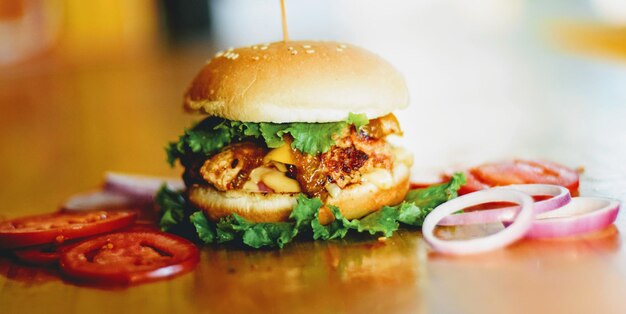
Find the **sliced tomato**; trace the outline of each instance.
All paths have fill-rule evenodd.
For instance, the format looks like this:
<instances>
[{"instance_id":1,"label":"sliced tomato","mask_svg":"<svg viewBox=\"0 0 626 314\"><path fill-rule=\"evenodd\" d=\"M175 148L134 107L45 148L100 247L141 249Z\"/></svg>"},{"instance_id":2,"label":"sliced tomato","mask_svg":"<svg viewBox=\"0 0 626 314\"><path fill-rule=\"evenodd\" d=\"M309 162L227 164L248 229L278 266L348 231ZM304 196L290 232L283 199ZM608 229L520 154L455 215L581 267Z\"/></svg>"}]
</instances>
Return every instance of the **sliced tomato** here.
<instances>
[{"instance_id":1,"label":"sliced tomato","mask_svg":"<svg viewBox=\"0 0 626 314\"><path fill-rule=\"evenodd\" d=\"M133 231L131 232L142 231L153 231L158 232L161 230L159 225L153 222L148 223L148 222L137 221L132 225L127 228L121 229L117 231L122 232L128 232Z\"/></svg>"},{"instance_id":2,"label":"sliced tomato","mask_svg":"<svg viewBox=\"0 0 626 314\"><path fill-rule=\"evenodd\" d=\"M60 212L26 217L0 222L0 249L25 247L29 246L52 243L62 243L65 241L113 231L130 225L136 220L137 213L129 211L114 211L100 210L98 211L72 212Z\"/></svg>"},{"instance_id":3,"label":"sliced tomato","mask_svg":"<svg viewBox=\"0 0 626 314\"><path fill-rule=\"evenodd\" d=\"M484 164L470 169L466 172L467 184L462 187L460 194L464 194L475 191L494 186L500 186L514 184L523 184L538 183L559 185L568 188L573 196L578 194L579 180L579 174L574 170L558 164L544 161L528 160L513 160L509 161L497 162Z\"/></svg>"},{"instance_id":4,"label":"sliced tomato","mask_svg":"<svg viewBox=\"0 0 626 314\"><path fill-rule=\"evenodd\" d=\"M105 285L126 285L156 280L175 276L192 270L199 261L199 251L195 244L185 239L167 233L150 231L137 231L135 232L120 232L101 236L84 241L61 253L60 262L61 268L64 274L74 279L85 283Z\"/></svg>"},{"instance_id":5,"label":"sliced tomato","mask_svg":"<svg viewBox=\"0 0 626 314\"><path fill-rule=\"evenodd\" d=\"M22 249L14 251L13 253L17 259L25 263L33 265L51 265L56 264L59 259L59 254L55 245L45 245L43 246L39 246Z\"/></svg>"},{"instance_id":6,"label":"sliced tomato","mask_svg":"<svg viewBox=\"0 0 626 314\"><path fill-rule=\"evenodd\" d=\"M488 188L490 187L490 186L480 181L469 171L465 171L464 173L466 178L466 184L462 185L458 193L461 195Z\"/></svg>"},{"instance_id":7,"label":"sliced tomato","mask_svg":"<svg viewBox=\"0 0 626 314\"><path fill-rule=\"evenodd\" d=\"M433 185L438 184L444 183L448 180L442 180L438 182L410 182L410 189L417 189L426 188Z\"/></svg>"},{"instance_id":8,"label":"sliced tomato","mask_svg":"<svg viewBox=\"0 0 626 314\"><path fill-rule=\"evenodd\" d=\"M487 202L489 203L485 203L469 207L463 209L464 212L469 212L483 210L487 210L496 209L515 206L519 204L517 204L508 202ZM553 197L554 196L544 195L536 195L531 196L535 202L536 202L548 199Z\"/></svg>"}]
</instances>

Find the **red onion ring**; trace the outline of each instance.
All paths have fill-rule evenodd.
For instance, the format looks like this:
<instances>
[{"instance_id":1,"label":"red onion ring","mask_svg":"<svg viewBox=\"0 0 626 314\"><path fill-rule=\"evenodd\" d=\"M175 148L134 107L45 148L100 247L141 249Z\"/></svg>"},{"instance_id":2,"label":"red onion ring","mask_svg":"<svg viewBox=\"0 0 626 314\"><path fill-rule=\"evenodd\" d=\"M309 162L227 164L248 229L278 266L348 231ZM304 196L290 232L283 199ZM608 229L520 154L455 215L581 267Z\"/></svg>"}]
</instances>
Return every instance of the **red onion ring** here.
<instances>
[{"instance_id":1,"label":"red onion ring","mask_svg":"<svg viewBox=\"0 0 626 314\"><path fill-rule=\"evenodd\" d=\"M89 192L73 195L62 205L62 209L67 210L84 210L97 209L105 207L125 207L129 206L150 204L153 200L156 193L164 183L171 189L177 190L184 188L184 183L179 179L154 177L150 176L109 172L105 174L105 182L103 190Z\"/></svg>"},{"instance_id":2,"label":"red onion ring","mask_svg":"<svg viewBox=\"0 0 626 314\"><path fill-rule=\"evenodd\" d=\"M464 254L474 254L488 251L506 246L524 237L530 228L534 219L533 200L530 196L521 192L512 189L494 188L495 189L484 190L464 195L449 201L435 208L426 218L422 227L422 232L425 240L431 245L434 250L442 253L463 255ZM500 202L505 201L519 204L521 208L518 214L509 226L500 232L480 238L465 240L444 240L437 238L434 234L434 230L440 220L453 213L471 206L492 202Z\"/></svg>"},{"instance_id":3,"label":"red onion ring","mask_svg":"<svg viewBox=\"0 0 626 314\"><path fill-rule=\"evenodd\" d=\"M570 202L571 198L569 190L560 186L544 184L520 184L498 187L498 189L511 189L525 193L532 196L553 196L545 200L539 201L534 204L534 213L538 214L558 208ZM442 226L447 226L476 224L498 222L508 222L512 221L519 210L521 206L511 206L502 208L476 211L464 213L454 214L444 217L438 224Z\"/></svg>"},{"instance_id":4,"label":"red onion ring","mask_svg":"<svg viewBox=\"0 0 626 314\"><path fill-rule=\"evenodd\" d=\"M173 178L168 178L148 176L143 175L127 174L112 172L105 173L105 183L104 190L129 196L135 198L140 198L146 200L152 200L154 196L164 183L171 189L176 190L184 189L184 184L182 180Z\"/></svg>"},{"instance_id":5,"label":"red onion ring","mask_svg":"<svg viewBox=\"0 0 626 314\"><path fill-rule=\"evenodd\" d=\"M526 236L528 238L550 238L571 236L594 231L602 229L612 224L615 220L619 211L620 204L618 201L604 198L588 197L576 197L568 204L557 209L537 215L531 227Z\"/></svg>"},{"instance_id":6,"label":"red onion ring","mask_svg":"<svg viewBox=\"0 0 626 314\"><path fill-rule=\"evenodd\" d=\"M98 190L98 191L87 192L74 195L67 199L63 205L61 206L63 210L75 211L80 210L85 210L100 209L107 207L111 208L122 207L140 203L129 196L107 191L102 191Z\"/></svg>"}]
</instances>

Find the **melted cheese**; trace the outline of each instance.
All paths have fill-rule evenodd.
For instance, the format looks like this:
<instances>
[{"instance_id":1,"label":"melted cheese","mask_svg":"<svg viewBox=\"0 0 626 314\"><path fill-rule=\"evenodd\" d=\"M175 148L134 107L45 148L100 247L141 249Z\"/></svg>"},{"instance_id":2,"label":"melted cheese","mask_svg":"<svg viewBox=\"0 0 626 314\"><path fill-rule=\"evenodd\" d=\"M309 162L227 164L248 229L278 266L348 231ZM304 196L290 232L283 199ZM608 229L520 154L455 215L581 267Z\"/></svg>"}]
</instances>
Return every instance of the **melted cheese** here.
<instances>
[{"instance_id":1,"label":"melted cheese","mask_svg":"<svg viewBox=\"0 0 626 314\"><path fill-rule=\"evenodd\" d=\"M287 177L285 174L278 171L274 171L263 175L262 182L276 192L293 193L301 192L299 184L297 181Z\"/></svg>"},{"instance_id":2,"label":"melted cheese","mask_svg":"<svg viewBox=\"0 0 626 314\"><path fill-rule=\"evenodd\" d=\"M287 172L287 168L285 164L281 162L273 161L272 163L276 168L277 169L282 172L285 173Z\"/></svg>"},{"instance_id":3,"label":"melted cheese","mask_svg":"<svg viewBox=\"0 0 626 314\"><path fill-rule=\"evenodd\" d=\"M259 192L258 183L262 182L276 193L296 193L301 191L300 187L298 182L288 177L284 173L272 168L266 167L257 167L250 174L250 180L244 184L243 190L254 192Z\"/></svg>"},{"instance_id":4,"label":"melted cheese","mask_svg":"<svg viewBox=\"0 0 626 314\"><path fill-rule=\"evenodd\" d=\"M247 192L253 192L258 193L256 192L261 192L258 186L258 183L255 183L250 180L243 185L242 189Z\"/></svg>"},{"instance_id":5,"label":"melted cheese","mask_svg":"<svg viewBox=\"0 0 626 314\"><path fill-rule=\"evenodd\" d=\"M325 188L328 192L331 197L336 198L340 195L342 191L340 187L336 184L334 183L330 183L325 185Z\"/></svg>"},{"instance_id":6,"label":"melted cheese","mask_svg":"<svg viewBox=\"0 0 626 314\"><path fill-rule=\"evenodd\" d=\"M263 160L265 164L269 164L271 160L272 161L276 161L285 164L295 164L295 159L292 152L291 147L287 144L283 144L283 145L270 151L264 158Z\"/></svg>"},{"instance_id":7,"label":"melted cheese","mask_svg":"<svg viewBox=\"0 0 626 314\"><path fill-rule=\"evenodd\" d=\"M274 169L266 167L260 167L253 169L250 174L250 181L256 184L260 182L262 180L263 176L270 172L275 171Z\"/></svg>"},{"instance_id":8,"label":"melted cheese","mask_svg":"<svg viewBox=\"0 0 626 314\"><path fill-rule=\"evenodd\" d=\"M384 169L373 169L373 170L363 175L361 179L363 183L364 182L370 183L375 185L381 189L388 189L392 187L394 182L392 174L388 171Z\"/></svg>"}]
</instances>

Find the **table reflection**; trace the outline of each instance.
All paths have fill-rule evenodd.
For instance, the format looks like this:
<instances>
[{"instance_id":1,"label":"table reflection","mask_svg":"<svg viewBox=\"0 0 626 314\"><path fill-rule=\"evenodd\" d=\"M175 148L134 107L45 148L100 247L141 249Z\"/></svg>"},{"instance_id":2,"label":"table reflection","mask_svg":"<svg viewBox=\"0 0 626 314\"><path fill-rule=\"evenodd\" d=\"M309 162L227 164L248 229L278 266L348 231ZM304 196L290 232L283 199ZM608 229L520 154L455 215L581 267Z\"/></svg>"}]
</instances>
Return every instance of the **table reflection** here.
<instances>
[{"instance_id":1,"label":"table reflection","mask_svg":"<svg viewBox=\"0 0 626 314\"><path fill-rule=\"evenodd\" d=\"M287 312L306 303L305 312L315 312L321 310L329 312L391 312L420 311L420 307L415 308L415 304L420 304L420 284L423 274L423 262L420 257L426 249L418 232L404 231L382 242L370 237L359 239L352 238L344 241L316 242L297 242L280 251L268 250L235 250L231 248L208 248L203 251L203 263L196 272L195 302L199 302L199 307L210 306L218 312L226 311L235 303L243 312L261 308L270 312Z\"/></svg>"}]
</instances>

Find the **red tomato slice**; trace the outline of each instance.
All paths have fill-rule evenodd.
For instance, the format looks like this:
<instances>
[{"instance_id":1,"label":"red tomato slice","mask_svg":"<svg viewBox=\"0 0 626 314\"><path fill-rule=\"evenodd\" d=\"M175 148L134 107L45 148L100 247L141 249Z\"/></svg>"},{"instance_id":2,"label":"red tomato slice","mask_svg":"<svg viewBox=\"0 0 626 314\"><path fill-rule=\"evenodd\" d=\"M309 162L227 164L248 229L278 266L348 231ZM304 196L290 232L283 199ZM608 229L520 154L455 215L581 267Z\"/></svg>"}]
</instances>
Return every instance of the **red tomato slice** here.
<instances>
[{"instance_id":1,"label":"red tomato slice","mask_svg":"<svg viewBox=\"0 0 626 314\"><path fill-rule=\"evenodd\" d=\"M59 254L56 246L50 245L40 246L17 250L13 252L13 253L17 259L25 263L33 265L52 265L56 263L59 259Z\"/></svg>"},{"instance_id":2,"label":"red tomato slice","mask_svg":"<svg viewBox=\"0 0 626 314\"><path fill-rule=\"evenodd\" d=\"M71 212L60 212L26 217L0 222L0 249L15 248L52 243L61 243L67 240L86 237L93 235L105 233L131 225L136 218L137 214L129 211L110 211L103 210L99 211Z\"/></svg>"},{"instance_id":3,"label":"red tomato slice","mask_svg":"<svg viewBox=\"0 0 626 314\"><path fill-rule=\"evenodd\" d=\"M572 169L551 162L530 160L515 160L511 161L488 163L472 168L466 173L468 183L464 185L459 194L463 194L483 189L488 187L515 184L523 184L538 183L559 185L568 188L573 196L578 194L579 176L577 172Z\"/></svg>"},{"instance_id":4,"label":"red tomato slice","mask_svg":"<svg viewBox=\"0 0 626 314\"><path fill-rule=\"evenodd\" d=\"M192 270L199 261L199 250L193 243L187 240L167 233L147 231L138 231L134 232L120 232L101 236L84 241L61 253L60 264L64 274L79 281L91 284L114 285L126 285L162 279L178 275Z\"/></svg>"},{"instance_id":5,"label":"red tomato slice","mask_svg":"<svg viewBox=\"0 0 626 314\"><path fill-rule=\"evenodd\" d=\"M426 188L430 186L447 182L447 180L443 180L443 177L442 180L438 182L410 182L410 189L419 189Z\"/></svg>"},{"instance_id":6,"label":"red tomato slice","mask_svg":"<svg viewBox=\"0 0 626 314\"><path fill-rule=\"evenodd\" d=\"M459 189L458 194L462 195L476 191L485 189L490 187L490 186L478 180L471 172L467 171L464 172L466 179L466 184L465 184Z\"/></svg>"}]
</instances>

